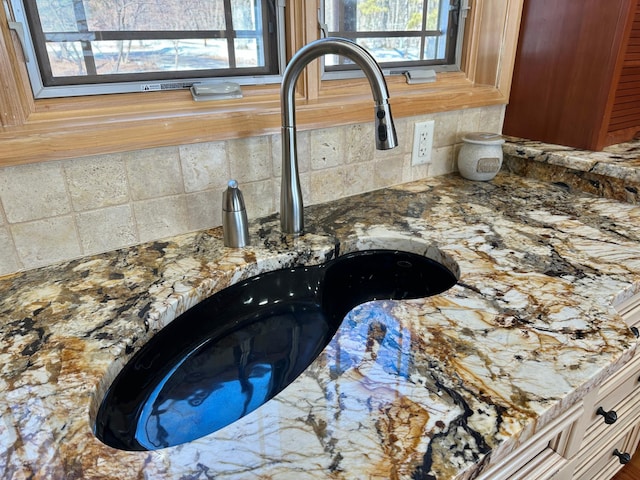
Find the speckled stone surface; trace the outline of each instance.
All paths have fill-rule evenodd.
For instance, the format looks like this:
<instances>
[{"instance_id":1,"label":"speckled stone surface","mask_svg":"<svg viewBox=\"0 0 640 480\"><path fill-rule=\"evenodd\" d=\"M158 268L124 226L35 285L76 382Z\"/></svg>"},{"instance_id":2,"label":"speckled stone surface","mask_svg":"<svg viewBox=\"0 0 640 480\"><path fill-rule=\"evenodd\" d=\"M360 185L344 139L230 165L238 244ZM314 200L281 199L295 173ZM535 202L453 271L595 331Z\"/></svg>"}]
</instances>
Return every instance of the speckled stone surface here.
<instances>
[{"instance_id":1,"label":"speckled stone surface","mask_svg":"<svg viewBox=\"0 0 640 480\"><path fill-rule=\"evenodd\" d=\"M640 139L607 147L602 152L595 152L511 137L504 137L508 140L503 147L505 155L504 168L513 173L549 181L600 196L632 203L640 203Z\"/></svg>"},{"instance_id":2,"label":"speckled stone surface","mask_svg":"<svg viewBox=\"0 0 640 480\"><path fill-rule=\"evenodd\" d=\"M492 182L469 182L454 174L359 195L307 209L308 234L296 239L279 235L277 216L252 222L252 247L237 251L223 247L219 228L0 278L0 477L14 479L248 479L470 479L491 466L597 386L633 355L637 341L611 306L640 291L640 206L570 192L554 185L501 172ZM91 432L100 399L115 375L140 346L175 316L208 295L243 278L284 266L319 263L345 252L375 247L397 248L421 253L445 264L459 275L459 283L443 294L418 300L371 302L352 309L329 345L300 377L268 403L226 428L190 443L151 452L124 452L103 445Z\"/></svg>"}]
</instances>

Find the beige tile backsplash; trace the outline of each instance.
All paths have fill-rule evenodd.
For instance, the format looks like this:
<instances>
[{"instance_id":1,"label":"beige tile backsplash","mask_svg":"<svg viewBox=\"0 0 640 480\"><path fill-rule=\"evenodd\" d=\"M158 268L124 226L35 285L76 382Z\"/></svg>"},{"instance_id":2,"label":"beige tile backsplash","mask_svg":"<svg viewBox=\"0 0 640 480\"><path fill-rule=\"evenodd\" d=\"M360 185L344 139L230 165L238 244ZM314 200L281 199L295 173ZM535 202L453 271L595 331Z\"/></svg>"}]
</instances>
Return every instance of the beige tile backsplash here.
<instances>
[{"instance_id":1,"label":"beige tile backsplash","mask_svg":"<svg viewBox=\"0 0 640 480\"><path fill-rule=\"evenodd\" d=\"M220 225L222 192L230 178L236 178L241 185L250 219L278 211L279 206L281 147L280 134L251 138L154 149L0 168L0 275L133 245L139 243ZM455 156L463 134L474 131L501 132L504 106L492 106L397 120L396 126L400 143L399 148L388 151L375 151L370 124L356 125L298 132L299 165L305 204L309 205L421 178L455 172ZM414 122L435 119L434 146L431 165L410 166Z\"/></svg>"},{"instance_id":2,"label":"beige tile backsplash","mask_svg":"<svg viewBox=\"0 0 640 480\"><path fill-rule=\"evenodd\" d=\"M0 177L0 195L7 221L11 224L17 224L34 220L59 216L70 213L72 209L63 171L59 162L35 164L26 167L20 166L4 168Z\"/></svg>"}]
</instances>

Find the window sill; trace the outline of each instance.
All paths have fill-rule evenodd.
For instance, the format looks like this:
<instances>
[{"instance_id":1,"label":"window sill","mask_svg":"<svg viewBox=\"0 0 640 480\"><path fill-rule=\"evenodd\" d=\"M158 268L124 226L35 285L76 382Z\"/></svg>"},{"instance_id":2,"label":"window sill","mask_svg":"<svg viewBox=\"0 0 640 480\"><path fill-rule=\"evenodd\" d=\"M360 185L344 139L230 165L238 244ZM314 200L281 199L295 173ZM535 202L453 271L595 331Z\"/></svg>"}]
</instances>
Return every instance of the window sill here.
<instances>
[{"instance_id":1,"label":"window sill","mask_svg":"<svg viewBox=\"0 0 640 480\"><path fill-rule=\"evenodd\" d=\"M279 133L281 118L280 113L279 86L261 86L244 89L245 98L226 101L193 102L189 91L115 95L111 98L91 97L37 101L34 111L23 125L3 128L0 137L3 147L0 151L0 165L12 165L158 147ZM395 77L388 80L393 113L397 118L443 111L506 103L508 96L493 86L475 86L461 73L440 74L437 82L418 86L405 84L403 77ZM299 129L323 128L339 125L372 121L372 99L365 80L323 82L318 99L310 101L297 98L297 120Z\"/></svg>"}]
</instances>

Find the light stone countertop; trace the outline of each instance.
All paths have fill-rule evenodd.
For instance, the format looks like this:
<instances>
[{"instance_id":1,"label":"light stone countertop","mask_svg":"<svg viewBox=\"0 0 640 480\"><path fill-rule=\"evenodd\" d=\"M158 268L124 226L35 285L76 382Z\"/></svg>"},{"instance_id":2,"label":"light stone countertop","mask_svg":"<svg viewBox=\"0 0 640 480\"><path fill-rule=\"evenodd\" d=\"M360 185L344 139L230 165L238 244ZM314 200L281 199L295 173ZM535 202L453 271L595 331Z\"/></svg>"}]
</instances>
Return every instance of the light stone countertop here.
<instances>
[{"instance_id":1,"label":"light stone countertop","mask_svg":"<svg viewBox=\"0 0 640 480\"><path fill-rule=\"evenodd\" d=\"M622 366L635 353L636 339L611 306L640 292L640 206L574 193L550 184L501 172L492 182L471 182L454 175L434 178L363 194L306 209L308 233L298 239L279 235L277 216L251 222L252 247L236 251L222 246L221 229L199 232L0 278L0 477L10 479L203 479L208 478L333 479L378 478L467 479L494 464ZM126 452L107 447L93 436L92 425L99 402L116 373L145 341L182 311L221 288L258 273L286 266L320 263L344 252L377 247L398 248L425 254L459 272L459 283L443 294L419 300L371 302L352 309L329 345L300 377L268 403L226 428L190 443L153 452Z\"/></svg>"},{"instance_id":2,"label":"light stone countertop","mask_svg":"<svg viewBox=\"0 0 640 480\"><path fill-rule=\"evenodd\" d=\"M640 140L636 140L609 146L598 152L577 149L570 147L506 136L507 141L504 145L505 153L526 156L530 159L554 165L563 166L575 170L597 174L629 181L640 184Z\"/></svg>"},{"instance_id":3,"label":"light stone countertop","mask_svg":"<svg viewBox=\"0 0 640 480\"><path fill-rule=\"evenodd\" d=\"M505 137L508 141L503 145L506 169L514 173L563 185L589 193L626 202L640 204L640 139L607 147L597 152L512 137Z\"/></svg>"}]
</instances>

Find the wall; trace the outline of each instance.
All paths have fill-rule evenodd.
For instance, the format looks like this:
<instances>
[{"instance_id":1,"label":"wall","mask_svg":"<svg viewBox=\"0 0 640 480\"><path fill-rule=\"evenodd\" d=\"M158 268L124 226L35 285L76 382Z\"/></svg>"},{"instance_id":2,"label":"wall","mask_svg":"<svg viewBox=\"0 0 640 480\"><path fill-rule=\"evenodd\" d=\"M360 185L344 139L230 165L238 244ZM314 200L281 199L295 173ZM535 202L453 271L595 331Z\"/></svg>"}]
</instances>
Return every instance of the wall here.
<instances>
[{"instance_id":1,"label":"wall","mask_svg":"<svg viewBox=\"0 0 640 480\"><path fill-rule=\"evenodd\" d=\"M280 135L153 149L116 154L0 168L0 275L33 268L179 234L220 225L222 192L228 179L237 178L243 191L250 220L279 210L281 156ZM310 205L417 179L449 173L455 170L455 156L462 135L474 131L501 132L505 106L500 105L400 119L396 124L400 147L387 151L375 151L371 123L303 132L298 133L299 160L305 204ZM411 167L411 154L414 122L428 119L435 120L434 148L430 165Z\"/></svg>"}]
</instances>

